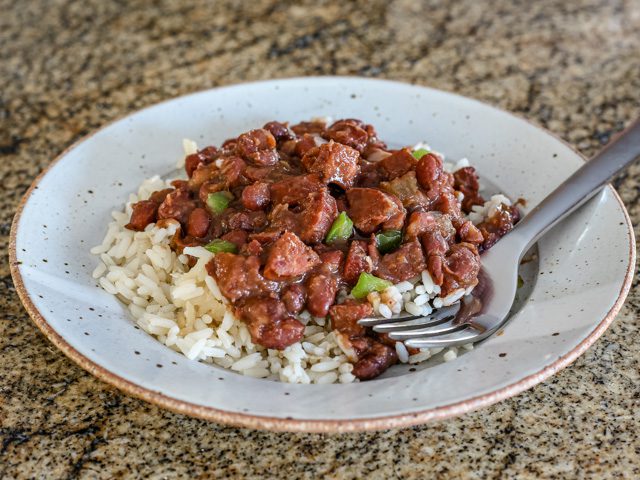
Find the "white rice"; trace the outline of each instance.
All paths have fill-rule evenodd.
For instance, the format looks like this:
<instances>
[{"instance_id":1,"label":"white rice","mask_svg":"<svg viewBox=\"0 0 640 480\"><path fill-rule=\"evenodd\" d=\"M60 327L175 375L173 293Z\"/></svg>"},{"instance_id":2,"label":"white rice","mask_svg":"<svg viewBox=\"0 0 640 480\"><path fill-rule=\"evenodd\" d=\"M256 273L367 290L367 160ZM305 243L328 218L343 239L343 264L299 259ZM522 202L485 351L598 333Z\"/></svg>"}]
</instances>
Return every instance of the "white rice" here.
<instances>
[{"instance_id":1,"label":"white rice","mask_svg":"<svg viewBox=\"0 0 640 480\"><path fill-rule=\"evenodd\" d=\"M134 232L123 227L129 222L133 203L147 198L154 192L171 185L157 175L143 182L136 195L131 193L123 211L114 211L103 242L90 250L100 259L92 274L102 288L126 304L137 325L170 348L190 359L221 366L248 376L294 383L350 383L358 380L353 374L353 353L330 328L325 318L314 318L305 310L297 317L306 326L303 340L281 351L268 349L253 343L246 325L236 319L215 281L207 272L205 266L214 255L201 247L187 247L180 256L171 250L170 241L177 228L173 224L161 229L153 223L142 232ZM412 315L428 315L435 309L457 302L473 289L455 291L443 298L439 297L440 287L435 284L426 269L419 277L393 286L380 293L372 292L367 298L376 314L388 318L405 312ZM495 195L482 206L475 206L469 217L476 224L511 201L502 195ZM402 342L396 342L395 349L401 363L415 364L427 360L443 349L422 349L412 355ZM198 151L196 143L185 138L183 145L185 156ZM451 171L470 165L466 158L454 164L445 162L445 168ZM443 359L449 361L457 357L458 349L452 348L444 352ZM187 254L198 260L189 270ZM462 345L462 350L471 350L473 345ZM342 292L339 299L348 298L347 292ZM415 148L431 148L425 144L419 144ZM184 156L177 165L184 166Z\"/></svg>"},{"instance_id":2,"label":"white rice","mask_svg":"<svg viewBox=\"0 0 640 480\"><path fill-rule=\"evenodd\" d=\"M401 342L396 342L395 344L395 348L398 358L401 363L407 363L409 360L409 354L407 349L405 345Z\"/></svg>"},{"instance_id":3,"label":"white rice","mask_svg":"<svg viewBox=\"0 0 640 480\"><path fill-rule=\"evenodd\" d=\"M455 347L451 347L443 356L444 361L447 362L454 360L457 356L457 351Z\"/></svg>"}]
</instances>

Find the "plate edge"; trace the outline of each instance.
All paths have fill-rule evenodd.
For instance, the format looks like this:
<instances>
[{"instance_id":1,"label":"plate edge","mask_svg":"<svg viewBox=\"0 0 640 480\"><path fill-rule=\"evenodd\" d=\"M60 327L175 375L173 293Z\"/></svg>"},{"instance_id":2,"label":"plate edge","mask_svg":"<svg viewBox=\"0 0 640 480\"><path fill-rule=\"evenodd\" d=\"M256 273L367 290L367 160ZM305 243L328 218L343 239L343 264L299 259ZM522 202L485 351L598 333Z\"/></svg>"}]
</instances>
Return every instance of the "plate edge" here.
<instances>
[{"instance_id":1,"label":"plate edge","mask_svg":"<svg viewBox=\"0 0 640 480\"><path fill-rule=\"evenodd\" d=\"M19 297L30 317L46 337L69 358L94 376L128 394L178 413L241 427L275 431L326 433L342 433L400 428L453 417L488 406L518 394L543 381L572 363L581 355L606 331L623 305L631 286L636 259L635 235L631 221L623 202L613 186L607 185L617 201L624 215L629 239L629 261L623 284L616 300L606 315L588 336L573 349L539 371L500 389L462 401L413 413L351 420L316 420L270 417L231 412L211 407L206 407L170 397L156 391L142 387L94 363L75 349L51 327L32 301L24 285L17 260L16 243L18 226L24 207L33 191L50 170L70 151L89 138L119 121L143 110L184 97L201 94L208 89L163 101L114 119L93 132L81 138L63 150L35 179L20 201L12 222L9 243L9 263L12 279ZM585 157L570 144L555 134L520 116L472 98L433 88L386 80L380 82L432 90L473 101L527 123L558 140L586 162ZM229 85L221 88L263 83L304 79L349 80L376 82L381 80L344 76L328 76L324 77L296 77Z\"/></svg>"}]
</instances>

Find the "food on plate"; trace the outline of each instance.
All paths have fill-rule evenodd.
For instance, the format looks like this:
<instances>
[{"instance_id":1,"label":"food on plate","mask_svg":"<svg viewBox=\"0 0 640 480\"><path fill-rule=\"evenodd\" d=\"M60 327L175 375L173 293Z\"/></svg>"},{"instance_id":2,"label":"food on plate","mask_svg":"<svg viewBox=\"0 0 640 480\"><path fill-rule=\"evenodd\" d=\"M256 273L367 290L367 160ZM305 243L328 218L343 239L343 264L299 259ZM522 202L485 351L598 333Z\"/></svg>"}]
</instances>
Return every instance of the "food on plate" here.
<instances>
[{"instance_id":1,"label":"food on plate","mask_svg":"<svg viewBox=\"0 0 640 480\"><path fill-rule=\"evenodd\" d=\"M139 326L169 347L191 358L219 365L251 376L300 383L344 383L375 378L396 362L417 363L437 352L433 349L414 350L358 324L358 320L375 315L387 317L404 312L428 315L433 309L456 303L477 285L481 252L491 247L519 221L519 210L502 194L484 200L476 170L464 159L454 165L445 161L444 156L423 144L391 150L378 136L374 127L354 118L330 123L317 119L292 125L273 121L215 146L198 149L193 142L185 141L185 178L164 182L158 176L144 182L137 195L131 195L124 212L115 212L104 242L91 251L102 258L94 274L101 286L127 304ZM455 348L445 358L455 358Z\"/></svg>"}]
</instances>

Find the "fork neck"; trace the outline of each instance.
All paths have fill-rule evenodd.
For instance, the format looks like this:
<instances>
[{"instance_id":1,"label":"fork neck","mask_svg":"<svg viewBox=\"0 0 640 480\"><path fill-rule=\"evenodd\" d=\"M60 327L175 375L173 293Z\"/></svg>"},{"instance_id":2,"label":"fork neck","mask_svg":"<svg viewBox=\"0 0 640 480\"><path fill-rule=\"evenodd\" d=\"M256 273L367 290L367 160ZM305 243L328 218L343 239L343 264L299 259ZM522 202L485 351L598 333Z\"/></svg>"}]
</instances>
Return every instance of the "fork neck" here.
<instances>
[{"instance_id":1,"label":"fork neck","mask_svg":"<svg viewBox=\"0 0 640 480\"><path fill-rule=\"evenodd\" d=\"M511 241L520 242L523 253L551 228L594 196L601 190L608 180L627 166L640 156L640 119L637 119L633 124L620 134L601 151L586 163L561 184L516 225L508 237L512 237Z\"/></svg>"}]
</instances>

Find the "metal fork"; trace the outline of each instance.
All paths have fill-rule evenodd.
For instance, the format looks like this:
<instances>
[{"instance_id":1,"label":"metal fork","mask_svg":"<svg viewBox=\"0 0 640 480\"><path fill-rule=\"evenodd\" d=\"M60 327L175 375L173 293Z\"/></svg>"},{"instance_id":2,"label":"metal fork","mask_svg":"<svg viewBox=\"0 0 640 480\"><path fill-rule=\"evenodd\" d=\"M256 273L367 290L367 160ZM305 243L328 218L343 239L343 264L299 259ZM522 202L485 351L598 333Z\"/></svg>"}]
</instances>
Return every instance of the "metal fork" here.
<instances>
[{"instance_id":1,"label":"metal fork","mask_svg":"<svg viewBox=\"0 0 640 480\"><path fill-rule=\"evenodd\" d=\"M634 161L640 154L640 118L630 126L605 148L580 168L545 198L491 249L483 253L479 282L471 294L463 298L460 304L438 310L431 316L401 316L390 318L366 318L359 321L361 325L373 327L374 331L387 333L390 338L401 341L407 346L418 348L455 346L471 342L477 342L493 334L505 324L515 296L519 263L526 251L546 232L598 193L610 178Z\"/></svg>"}]
</instances>

